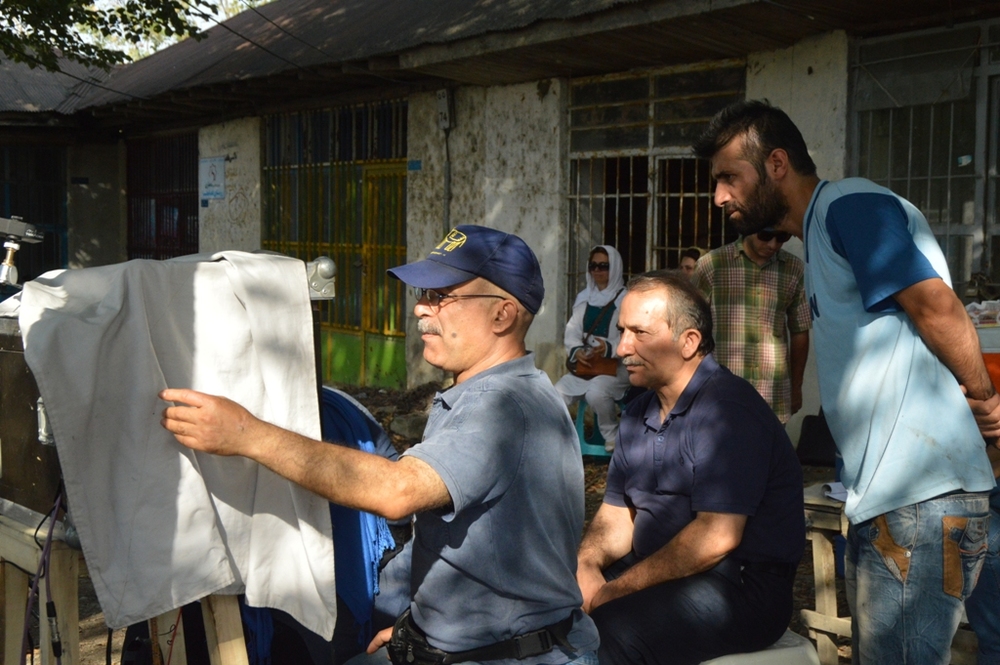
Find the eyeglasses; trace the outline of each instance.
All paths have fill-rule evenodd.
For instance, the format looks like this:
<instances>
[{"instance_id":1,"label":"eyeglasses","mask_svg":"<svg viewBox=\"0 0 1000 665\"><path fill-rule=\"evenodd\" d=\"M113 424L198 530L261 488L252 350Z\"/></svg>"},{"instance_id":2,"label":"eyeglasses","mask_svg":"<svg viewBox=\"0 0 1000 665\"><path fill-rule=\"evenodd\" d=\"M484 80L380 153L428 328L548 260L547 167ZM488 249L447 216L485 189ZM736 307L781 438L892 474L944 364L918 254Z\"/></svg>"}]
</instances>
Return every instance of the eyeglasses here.
<instances>
[{"instance_id":1,"label":"eyeglasses","mask_svg":"<svg viewBox=\"0 0 1000 665\"><path fill-rule=\"evenodd\" d=\"M610 268L610 262L590 262L588 265L589 272L602 271L608 271Z\"/></svg>"},{"instance_id":2,"label":"eyeglasses","mask_svg":"<svg viewBox=\"0 0 1000 665\"><path fill-rule=\"evenodd\" d=\"M759 240L763 242L769 242L773 239L775 239L780 243L785 243L791 238L791 234L787 232L779 232L777 231L761 230L756 235Z\"/></svg>"},{"instance_id":3,"label":"eyeglasses","mask_svg":"<svg viewBox=\"0 0 1000 665\"><path fill-rule=\"evenodd\" d=\"M467 299L484 298L505 299L504 296L489 294L444 294L432 289L426 289L414 287L413 293L418 302L425 298L430 306L435 309L440 308L443 302L448 299Z\"/></svg>"}]
</instances>

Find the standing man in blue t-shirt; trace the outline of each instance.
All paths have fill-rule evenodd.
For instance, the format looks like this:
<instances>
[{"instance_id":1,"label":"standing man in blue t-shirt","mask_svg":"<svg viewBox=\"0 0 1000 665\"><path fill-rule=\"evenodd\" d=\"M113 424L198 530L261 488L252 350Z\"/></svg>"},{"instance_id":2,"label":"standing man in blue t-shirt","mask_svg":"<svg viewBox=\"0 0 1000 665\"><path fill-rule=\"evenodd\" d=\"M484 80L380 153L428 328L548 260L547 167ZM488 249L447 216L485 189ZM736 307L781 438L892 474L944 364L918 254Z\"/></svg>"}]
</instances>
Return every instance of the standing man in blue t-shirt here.
<instances>
[{"instance_id":1,"label":"standing man in blue t-shirt","mask_svg":"<svg viewBox=\"0 0 1000 665\"><path fill-rule=\"evenodd\" d=\"M986 545L987 497L994 482L984 443L1000 434L1000 401L984 365L975 329L951 286L947 263L923 215L909 202L865 179L853 178L834 183L820 180L799 130L784 112L758 100L736 103L717 114L696 147L697 156L711 160L716 186L715 199L737 231L746 235L771 226L804 239L806 291L811 307L822 407L844 461L843 481L849 492L845 510L850 522L847 571L849 592L855 585L853 642L855 657L862 663L949 663L951 642L965 601L975 585Z\"/></svg>"},{"instance_id":2,"label":"standing man in blue t-shirt","mask_svg":"<svg viewBox=\"0 0 1000 665\"><path fill-rule=\"evenodd\" d=\"M601 634L599 658L602 665L692 665L723 655L764 649L784 634L791 616L793 581L805 540L801 468L782 425L753 386L714 361L711 309L685 275L678 271L656 271L632 278L618 320L622 331L617 353L628 370L630 383L650 389L629 404L622 418L603 501L580 546L577 576L585 604Z\"/></svg>"}]
</instances>

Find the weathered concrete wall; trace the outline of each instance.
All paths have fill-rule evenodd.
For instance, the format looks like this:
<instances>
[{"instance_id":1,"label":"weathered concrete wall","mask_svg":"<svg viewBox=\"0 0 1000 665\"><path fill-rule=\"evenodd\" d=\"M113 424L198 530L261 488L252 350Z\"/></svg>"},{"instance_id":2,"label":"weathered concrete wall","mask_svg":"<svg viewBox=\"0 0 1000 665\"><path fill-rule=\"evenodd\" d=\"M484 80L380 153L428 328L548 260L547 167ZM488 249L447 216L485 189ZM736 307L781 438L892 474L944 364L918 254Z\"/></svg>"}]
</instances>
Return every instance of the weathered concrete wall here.
<instances>
[{"instance_id":1,"label":"weathered concrete wall","mask_svg":"<svg viewBox=\"0 0 1000 665\"><path fill-rule=\"evenodd\" d=\"M239 120L201 128L199 132L199 158L225 157L225 198L216 200L199 201L199 252L213 252L231 249L249 251L260 249L262 224L261 209L261 131L259 118L245 118Z\"/></svg>"},{"instance_id":2,"label":"weathered concrete wall","mask_svg":"<svg viewBox=\"0 0 1000 665\"><path fill-rule=\"evenodd\" d=\"M512 232L523 238L539 257L547 295L529 332L528 348L535 351L537 365L555 378L563 373L564 353L562 346L563 331L567 315L565 311L567 212L567 162L566 101L568 86L561 80L543 80L536 83L489 89L486 108L487 126L484 184L486 225Z\"/></svg>"},{"instance_id":3,"label":"weathered concrete wall","mask_svg":"<svg viewBox=\"0 0 1000 665\"><path fill-rule=\"evenodd\" d=\"M750 54L748 58L747 81L747 99L766 99L787 112L802 133L821 178L838 180L846 176L848 75L848 40L843 32L837 31L806 39L788 49ZM818 413L820 403L814 351L811 347L803 388L803 408L786 426L793 443L798 441L803 416ZM803 252L801 241L794 239L785 245L785 249L802 258Z\"/></svg>"},{"instance_id":4,"label":"weathered concrete wall","mask_svg":"<svg viewBox=\"0 0 1000 665\"><path fill-rule=\"evenodd\" d=\"M490 88L468 87L455 91L455 124L447 138L451 164L450 226L461 224L480 224L518 234L530 245L540 259L547 295L528 335L527 344L536 354L536 363L554 375L561 364L561 339L565 316L565 202L566 135L565 128L565 82L554 80L534 83ZM417 94L408 100L408 157L411 162L420 161L420 168L409 172L407 190L407 240L409 261L423 257L445 234L445 133L437 125L437 103L434 94ZM415 385L442 377L422 360L422 346L411 310L407 323L408 384Z\"/></svg>"},{"instance_id":5,"label":"weathered concrete wall","mask_svg":"<svg viewBox=\"0 0 1000 665\"><path fill-rule=\"evenodd\" d=\"M71 269L105 265L127 260L127 222L125 188L125 150L124 141L113 144L94 144L72 145L67 150L67 191L68 265Z\"/></svg>"},{"instance_id":6,"label":"weathered concrete wall","mask_svg":"<svg viewBox=\"0 0 1000 665\"><path fill-rule=\"evenodd\" d=\"M837 31L812 37L784 50L750 54L748 58L747 81L747 100L764 98L787 112L802 132L821 177L837 181L845 176L847 146L848 54L848 41L844 32Z\"/></svg>"}]
</instances>

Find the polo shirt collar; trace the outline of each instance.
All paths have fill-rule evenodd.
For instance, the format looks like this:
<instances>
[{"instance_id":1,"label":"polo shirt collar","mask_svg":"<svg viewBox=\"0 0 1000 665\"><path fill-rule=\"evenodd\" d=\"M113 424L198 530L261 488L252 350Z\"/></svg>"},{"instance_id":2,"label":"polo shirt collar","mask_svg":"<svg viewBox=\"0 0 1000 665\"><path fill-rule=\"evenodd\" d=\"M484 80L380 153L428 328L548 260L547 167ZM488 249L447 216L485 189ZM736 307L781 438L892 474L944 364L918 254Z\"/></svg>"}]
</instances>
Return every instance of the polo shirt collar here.
<instances>
[{"instance_id":1,"label":"polo shirt collar","mask_svg":"<svg viewBox=\"0 0 1000 665\"><path fill-rule=\"evenodd\" d=\"M523 356L494 366L480 372L464 382L452 386L443 391L439 392L435 395L435 401L440 400L445 408L450 409L470 387L491 376L504 375L529 375L537 372L532 351Z\"/></svg>"},{"instance_id":2,"label":"polo shirt collar","mask_svg":"<svg viewBox=\"0 0 1000 665\"><path fill-rule=\"evenodd\" d=\"M655 393L648 406L644 415L644 422L646 427L655 431L661 429L672 418L687 412L701 388L720 367L711 352L703 358L691 379L677 400L664 422L660 422L660 402Z\"/></svg>"}]
</instances>

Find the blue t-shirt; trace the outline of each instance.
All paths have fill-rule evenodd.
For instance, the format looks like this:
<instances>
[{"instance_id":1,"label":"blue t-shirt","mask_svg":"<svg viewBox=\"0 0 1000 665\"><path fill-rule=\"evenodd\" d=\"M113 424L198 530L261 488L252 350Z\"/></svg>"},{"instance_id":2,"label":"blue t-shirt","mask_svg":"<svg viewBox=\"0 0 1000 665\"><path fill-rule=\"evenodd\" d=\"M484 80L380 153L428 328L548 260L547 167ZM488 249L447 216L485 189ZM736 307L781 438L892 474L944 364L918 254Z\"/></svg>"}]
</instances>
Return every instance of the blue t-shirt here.
<instances>
[{"instance_id":1,"label":"blue t-shirt","mask_svg":"<svg viewBox=\"0 0 1000 665\"><path fill-rule=\"evenodd\" d=\"M844 512L855 523L956 490L988 491L994 484L982 437L953 373L929 350L911 321L892 296L897 292L927 279L940 278L951 286L946 260L924 216L910 202L865 179L853 178L834 183L822 181L815 191L804 221L807 293L810 303L822 405L832 434L844 459L843 481L849 493Z\"/></svg>"},{"instance_id":2,"label":"blue t-shirt","mask_svg":"<svg viewBox=\"0 0 1000 665\"><path fill-rule=\"evenodd\" d=\"M770 408L749 382L733 374L707 354L665 420L661 423L659 399L652 390L630 402L620 423L619 437L609 469L604 502L634 510L633 552L642 559L662 548L702 511L748 515L741 543L730 556L743 562L798 563L804 550L803 484L802 471L786 432Z\"/></svg>"},{"instance_id":3,"label":"blue t-shirt","mask_svg":"<svg viewBox=\"0 0 1000 665\"><path fill-rule=\"evenodd\" d=\"M576 432L564 404L546 374L536 368L531 354L488 369L436 396L422 442L403 454L426 461L441 476L453 499L453 508L419 513L416 519L412 560L413 618L433 646L452 652L484 646L557 623L574 614L576 621L568 641L581 652L597 649L599 641L595 624L581 609L582 597L574 574L584 518L583 469ZM580 654L557 648L547 654L510 663L563 663Z\"/></svg>"}]
</instances>

